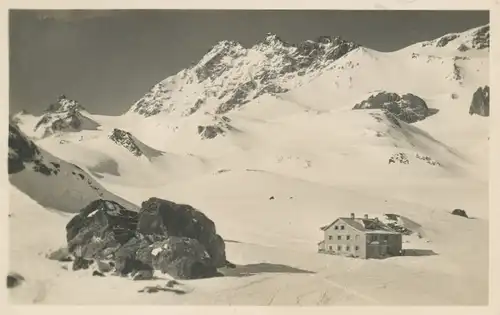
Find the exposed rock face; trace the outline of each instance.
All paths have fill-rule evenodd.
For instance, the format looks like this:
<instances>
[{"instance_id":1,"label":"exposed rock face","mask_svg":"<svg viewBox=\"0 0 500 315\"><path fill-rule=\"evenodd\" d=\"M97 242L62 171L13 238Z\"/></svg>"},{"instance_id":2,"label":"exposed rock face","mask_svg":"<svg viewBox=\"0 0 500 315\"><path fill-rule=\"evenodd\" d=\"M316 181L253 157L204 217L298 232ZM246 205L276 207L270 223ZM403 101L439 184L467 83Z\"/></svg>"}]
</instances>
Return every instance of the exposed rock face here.
<instances>
[{"instance_id":1,"label":"exposed rock face","mask_svg":"<svg viewBox=\"0 0 500 315\"><path fill-rule=\"evenodd\" d=\"M224 241L216 232L215 226L214 222L207 217L201 212L188 205L179 204L169 201L156 198L151 198L143 203L140 213L138 227L138 231L143 234L148 235L158 235L184 237L195 239L206 248L206 250L209 255L212 266L219 267L224 266L226 262Z\"/></svg>"},{"instance_id":2,"label":"exposed rock face","mask_svg":"<svg viewBox=\"0 0 500 315\"><path fill-rule=\"evenodd\" d=\"M13 288L18 286L22 284L23 281L24 283L25 278L21 275L17 273L12 272L7 275L6 282L7 288Z\"/></svg>"},{"instance_id":3,"label":"exposed rock face","mask_svg":"<svg viewBox=\"0 0 500 315\"><path fill-rule=\"evenodd\" d=\"M158 270L180 279L194 279L215 276L218 268L227 265L224 242L220 236L216 234L215 224L202 213L188 205L182 205L156 198L152 198L143 203L140 213L127 210L119 204L105 200L96 200L83 209L66 225L68 248L69 253L74 257L73 270L86 269L95 261L99 264L106 260L111 261L115 271L123 275L131 274L137 280L148 278L154 270Z\"/></svg>"},{"instance_id":4,"label":"exposed rock face","mask_svg":"<svg viewBox=\"0 0 500 315\"><path fill-rule=\"evenodd\" d=\"M268 34L264 40L249 48L243 47L240 43L233 41L222 41L215 45L200 61L189 68L181 71L177 74L166 79L156 85L131 107L130 111L146 116L156 115L161 112L172 113L179 111L182 116L192 115L205 105L216 102L217 106L214 113L221 114L234 110L265 94L273 95L286 92L292 87L299 86L313 78L318 76L334 62L359 46L354 43L335 37L324 36L295 45L287 43L274 34ZM203 95L189 94L182 94L182 90L203 85Z\"/></svg>"},{"instance_id":5,"label":"exposed rock face","mask_svg":"<svg viewBox=\"0 0 500 315\"><path fill-rule=\"evenodd\" d=\"M367 99L355 105L353 109L357 110L360 109L380 109L393 115L404 122L411 123L425 119L429 114L429 109L425 101L416 95L410 94L399 95L395 93L385 92L379 92L379 93L372 95Z\"/></svg>"},{"instance_id":6,"label":"exposed rock face","mask_svg":"<svg viewBox=\"0 0 500 315\"><path fill-rule=\"evenodd\" d=\"M482 116L488 117L490 109L490 90L488 84L484 87L479 87L473 95L469 112L470 115L476 114Z\"/></svg>"},{"instance_id":7,"label":"exposed rock face","mask_svg":"<svg viewBox=\"0 0 500 315\"><path fill-rule=\"evenodd\" d=\"M463 33L457 33L447 34L437 39L431 41L423 42L422 45L424 47L428 46L443 47L455 45L457 50L462 52L471 49L475 49L479 50L488 49L490 46L490 33L490 25L485 25Z\"/></svg>"},{"instance_id":8,"label":"exposed rock face","mask_svg":"<svg viewBox=\"0 0 500 315\"><path fill-rule=\"evenodd\" d=\"M182 279L193 279L211 277L215 276L217 271L204 247L195 239L184 237L178 237L172 236L163 241L154 243L151 250L152 262L154 269L164 272L175 278Z\"/></svg>"},{"instance_id":9,"label":"exposed rock face","mask_svg":"<svg viewBox=\"0 0 500 315\"><path fill-rule=\"evenodd\" d=\"M459 209L454 209L452 212L453 215L461 216L467 218L468 218L468 216L465 210Z\"/></svg>"},{"instance_id":10,"label":"exposed rock face","mask_svg":"<svg viewBox=\"0 0 500 315\"><path fill-rule=\"evenodd\" d=\"M227 132L236 129L230 124L231 120L225 116L214 116L213 120L214 124L212 125L198 126L197 131L199 135L200 135L202 139L212 139L218 136L224 136Z\"/></svg>"},{"instance_id":11,"label":"exposed rock face","mask_svg":"<svg viewBox=\"0 0 500 315\"><path fill-rule=\"evenodd\" d=\"M18 127L12 124L9 124L9 142L8 165L8 173L11 174L17 173L25 169L28 162L31 166L32 170L47 176L56 175L60 172L60 164L52 162L48 163L45 161L38 147L21 132Z\"/></svg>"},{"instance_id":12,"label":"exposed rock face","mask_svg":"<svg viewBox=\"0 0 500 315\"><path fill-rule=\"evenodd\" d=\"M480 28L473 33L472 45L471 46L476 49L485 49L490 47L490 27L491 26L487 25Z\"/></svg>"},{"instance_id":13,"label":"exposed rock face","mask_svg":"<svg viewBox=\"0 0 500 315\"><path fill-rule=\"evenodd\" d=\"M8 141L9 145L8 160L8 173L11 174L19 172L25 169L25 163L32 162L39 159L40 152L36 145L31 141L20 131L18 127L13 124L9 124L9 137Z\"/></svg>"},{"instance_id":14,"label":"exposed rock face","mask_svg":"<svg viewBox=\"0 0 500 315\"><path fill-rule=\"evenodd\" d=\"M148 271L153 270L151 263L151 250L150 246L155 242L152 238L147 238L137 232L136 235L131 238L116 251L114 255L116 271L123 275L134 273L141 271Z\"/></svg>"},{"instance_id":15,"label":"exposed rock face","mask_svg":"<svg viewBox=\"0 0 500 315\"><path fill-rule=\"evenodd\" d=\"M225 130L218 126L208 125L210 126L198 126L198 133L202 138L203 139L212 139L218 136L219 135L223 135L225 134Z\"/></svg>"},{"instance_id":16,"label":"exposed rock face","mask_svg":"<svg viewBox=\"0 0 500 315\"><path fill-rule=\"evenodd\" d=\"M403 164L409 164L409 160L406 154L401 152L392 155L388 162L390 164L398 162L398 163Z\"/></svg>"},{"instance_id":17,"label":"exposed rock face","mask_svg":"<svg viewBox=\"0 0 500 315\"><path fill-rule=\"evenodd\" d=\"M435 166L440 166L441 164L437 161L428 156L422 155L418 153L416 153L415 156L417 159L421 160L430 165Z\"/></svg>"},{"instance_id":18,"label":"exposed rock face","mask_svg":"<svg viewBox=\"0 0 500 315\"><path fill-rule=\"evenodd\" d=\"M213 54L209 56L208 60L204 61L203 67L197 67L195 71L199 82L202 82L208 79L214 80L215 79L226 71L228 70L228 65L222 61L225 57L229 57L235 59L242 56L245 56L247 52L238 42L232 41L222 41L215 46L211 51Z\"/></svg>"},{"instance_id":19,"label":"exposed rock face","mask_svg":"<svg viewBox=\"0 0 500 315\"><path fill-rule=\"evenodd\" d=\"M59 132L77 132L84 129L87 130L96 130L100 125L80 112L85 110L78 102L65 98L67 97L63 95L59 97L57 102L50 105L42 117L35 126L33 130L44 129L43 138Z\"/></svg>"},{"instance_id":20,"label":"exposed rock face","mask_svg":"<svg viewBox=\"0 0 500 315\"><path fill-rule=\"evenodd\" d=\"M458 48L456 49L460 51L460 52L464 52L469 50L470 49L467 45L463 44L460 44Z\"/></svg>"},{"instance_id":21,"label":"exposed rock face","mask_svg":"<svg viewBox=\"0 0 500 315\"><path fill-rule=\"evenodd\" d=\"M436 44L437 47L443 47L447 45L450 42L455 39L459 37L459 35L457 34L451 34L443 36L439 39L438 40Z\"/></svg>"},{"instance_id":22,"label":"exposed rock face","mask_svg":"<svg viewBox=\"0 0 500 315\"><path fill-rule=\"evenodd\" d=\"M249 81L239 86L239 87L234 91L229 99L218 107L215 113L218 114L222 114L226 113L235 108L243 105L251 101L248 99L251 92L252 92L257 88L257 84L253 81Z\"/></svg>"},{"instance_id":23,"label":"exposed rock face","mask_svg":"<svg viewBox=\"0 0 500 315\"><path fill-rule=\"evenodd\" d=\"M96 200L80 211L80 213L71 219L66 226L68 249L74 256L86 259L106 259L108 255L112 254L121 246L128 242L135 234L138 218L137 212L130 211L115 202L107 200Z\"/></svg>"},{"instance_id":24,"label":"exposed rock face","mask_svg":"<svg viewBox=\"0 0 500 315\"><path fill-rule=\"evenodd\" d=\"M136 143L131 133L117 128L114 128L112 132L109 136L110 139L117 144L124 147L136 156L141 156L144 154L143 153Z\"/></svg>"},{"instance_id":25,"label":"exposed rock face","mask_svg":"<svg viewBox=\"0 0 500 315\"><path fill-rule=\"evenodd\" d=\"M396 214L384 214L385 219L386 223L391 229L404 235L410 235L414 232L413 231L404 226L404 222L402 220L400 215Z\"/></svg>"}]
</instances>

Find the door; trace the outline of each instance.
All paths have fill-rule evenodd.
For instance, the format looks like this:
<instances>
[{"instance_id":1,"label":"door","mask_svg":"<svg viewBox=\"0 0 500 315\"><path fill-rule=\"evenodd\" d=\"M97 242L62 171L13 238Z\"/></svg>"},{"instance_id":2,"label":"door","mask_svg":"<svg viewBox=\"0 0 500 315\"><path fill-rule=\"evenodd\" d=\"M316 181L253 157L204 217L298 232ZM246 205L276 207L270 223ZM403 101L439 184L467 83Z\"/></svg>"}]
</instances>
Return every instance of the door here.
<instances>
[{"instance_id":1,"label":"door","mask_svg":"<svg viewBox=\"0 0 500 315\"><path fill-rule=\"evenodd\" d=\"M381 245L383 246L379 246L379 255L382 257L387 256L387 246L385 245Z\"/></svg>"}]
</instances>

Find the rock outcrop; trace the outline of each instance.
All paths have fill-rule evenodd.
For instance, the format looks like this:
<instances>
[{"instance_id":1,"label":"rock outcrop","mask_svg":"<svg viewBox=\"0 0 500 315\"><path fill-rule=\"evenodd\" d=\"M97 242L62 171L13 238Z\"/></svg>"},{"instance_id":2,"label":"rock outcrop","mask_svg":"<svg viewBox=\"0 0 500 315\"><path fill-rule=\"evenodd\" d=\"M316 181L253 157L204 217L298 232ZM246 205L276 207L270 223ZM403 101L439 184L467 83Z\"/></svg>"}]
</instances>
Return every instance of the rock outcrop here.
<instances>
[{"instance_id":1,"label":"rock outcrop","mask_svg":"<svg viewBox=\"0 0 500 315\"><path fill-rule=\"evenodd\" d=\"M468 216L465 210L461 209L454 209L452 212L453 215L455 215L463 217L468 218Z\"/></svg>"},{"instance_id":2,"label":"rock outcrop","mask_svg":"<svg viewBox=\"0 0 500 315\"><path fill-rule=\"evenodd\" d=\"M481 116L488 117L490 110L490 90L488 84L484 87L480 87L474 92L469 110L469 114L472 115L476 114Z\"/></svg>"},{"instance_id":3,"label":"rock outcrop","mask_svg":"<svg viewBox=\"0 0 500 315\"><path fill-rule=\"evenodd\" d=\"M188 205L179 204L156 198L151 198L142 204L140 212L129 211L117 203L106 200L96 200L83 209L66 226L68 250L75 258L73 265L73 270L86 269L94 262L102 265L102 261L111 261L115 272L122 275L131 275L138 280L151 275L154 270L159 270L177 279L192 279L210 277L217 275L217 268L226 266L225 245L223 240L216 232L214 223L201 212ZM100 272L110 272L110 267L105 271Z\"/></svg>"},{"instance_id":4,"label":"rock outcrop","mask_svg":"<svg viewBox=\"0 0 500 315\"><path fill-rule=\"evenodd\" d=\"M25 163L33 162L40 159L40 152L37 146L23 134L17 126L11 123L9 125L9 136L8 141L9 145L8 158L8 173L11 174L19 172L25 169Z\"/></svg>"},{"instance_id":5,"label":"rock outcrop","mask_svg":"<svg viewBox=\"0 0 500 315\"><path fill-rule=\"evenodd\" d=\"M201 125L197 127L197 131L199 135L200 135L202 139L212 139L218 136L223 136L229 131L236 130L230 123L231 119L225 116L213 116L213 124L209 125Z\"/></svg>"},{"instance_id":6,"label":"rock outcrop","mask_svg":"<svg viewBox=\"0 0 500 315\"><path fill-rule=\"evenodd\" d=\"M426 163L432 166L440 166L441 164L437 161L433 159L429 156L424 155L417 153L416 152L415 157L418 159L425 162Z\"/></svg>"},{"instance_id":7,"label":"rock outcrop","mask_svg":"<svg viewBox=\"0 0 500 315\"><path fill-rule=\"evenodd\" d=\"M388 164L396 163L397 162L401 164L409 164L409 160L406 154L401 152L400 153L396 153L391 156L388 161Z\"/></svg>"},{"instance_id":8,"label":"rock outcrop","mask_svg":"<svg viewBox=\"0 0 500 315\"><path fill-rule=\"evenodd\" d=\"M144 154L136 143L131 133L117 128L114 128L109 137L112 141L121 146L125 148L133 154L133 155L137 156L141 156Z\"/></svg>"},{"instance_id":9,"label":"rock outcrop","mask_svg":"<svg viewBox=\"0 0 500 315\"><path fill-rule=\"evenodd\" d=\"M66 236L69 252L73 253L76 257L80 257L86 259L105 259L121 246L128 242L134 236L138 220L138 216L137 212L127 210L116 202L105 200L95 200L86 207L81 210L79 214L72 218L68 223L66 227Z\"/></svg>"},{"instance_id":10,"label":"rock outcrop","mask_svg":"<svg viewBox=\"0 0 500 315\"><path fill-rule=\"evenodd\" d=\"M429 109L425 101L419 97L410 93L402 95L383 91L371 95L365 100L357 104L353 108L354 110L365 109L380 109L395 116L397 118L408 123L413 123L425 119L429 114Z\"/></svg>"},{"instance_id":11,"label":"rock outcrop","mask_svg":"<svg viewBox=\"0 0 500 315\"><path fill-rule=\"evenodd\" d=\"M6 282L7 288L13 288L18 286L22 284L25 280L25 278L21 275L17 273L11 272L7 275Z\"/></svg>"},{"instance_id":12,"label":"rock outcrop","mask_svg":"<svg viewBox=\"0 0 500 315\"><path fill-rule=\"evenodd\" d=\"M109 135L109 139L118 145L124 148L130 152L136 157L140 157L144 156L148 159L158 157L164 154L164 152L150 147L135 137L129 132L115 127Z\"/></svg>"},{"instance_id":13,"label":"rock outcrop","mask_svg":"<svg viewBox=\"0 0 500 315\"><path fill-rule=\"evenodd\" d=\"M472 49L480 50L489 49L490 45L490 25L485 25L462 33L455 33L447 34L441 37L434 40L421 43L422 47L432 46L440 48L452 46L459 51L462 52Z\"/></svg>"}]
</instances>

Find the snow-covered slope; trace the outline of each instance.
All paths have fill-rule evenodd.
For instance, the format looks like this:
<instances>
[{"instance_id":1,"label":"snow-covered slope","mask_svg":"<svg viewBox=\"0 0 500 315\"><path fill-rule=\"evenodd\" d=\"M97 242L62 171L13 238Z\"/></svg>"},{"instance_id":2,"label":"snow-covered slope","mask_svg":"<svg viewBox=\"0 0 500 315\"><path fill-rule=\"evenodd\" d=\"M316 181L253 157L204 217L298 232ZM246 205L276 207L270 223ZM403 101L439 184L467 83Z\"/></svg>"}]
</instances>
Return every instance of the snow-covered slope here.
<instances>
[{"instance_id":1,"label":"snow-covered slope","mask_svg":"<svg viewBox=\"0 0 500 315\"><path fill-rule=\"evenodd\" d=\"M122 116L86 115L101 126L97 129L62 133L35 141L42 150L85 169L106 190L137 204L153 196L193 205L213 219L226 242L228 259L238 265L232 276L185 282L191 293L181 296L165 294L139 295L137 289L156 282L138 283L116 278L95 279L83 273L59 272L44 297L43 303L254 304L352 305L367 304L457 304L477 305L487 303L488 283L488 248L476 244L488 244L489 117L468 114L477 88L489 85L489 26L423 43L417 43L399 51L383 53L336 38L324 37L293 46L272 35L249 49L229 40L217 44L195 65L158 83ZM352 212L382 217L386 214L397 214L419 233L405 237L404 247L411 255L379 261L364 261L318 254L316 245L322 236L320 227ZM16 115L20 129L31 131L37 119L25 114ZM80 290L93 293L66 295L63 287L77 276ZM42 211L40 197L29 193L31 208ZM454 208L465 209L472 220L455 216L450 213ZM53 228L64 234L64 226L55 219ZM417 120L397 113L411 113L417 107ZM18 219L17 226L32 224L27 220ZM12 209L19 211L20 204L13 204ZM31 242L20 242L19 249ZM36 248L46 245L31 243Z\"/></svg>"},{"instance_id":2,"label":"snow-covered slope","mask_svg":"<svg viewBox=\"0 0 500 315\"><path fill-rule=\"evenodd\" d=\"M423 53L432 54L436 53L441 54L448 54L449 56L458 55L480 55L484 56L489 53L490 41L490 24L477 27L461 33L452 33L444 35L436 39L415 44L408 47L402 50L414 51L418 50Z\"/></svg>"},{"instance_id":3,"label":"snow-covered slope","mask_svg":"<svg viewBox=\"0 0 500 315\"><path fill-rule=\"evenodd\" d=\"M488 278L487 265L487 246L477 246L477 242L487 240L487 221L483 219L469 220L452 215L444 211L394 199L385 202L384 197L364 195L362 190L351 190L344 187L332 187L261 172L226 172L214 177L207 176L186 184L160 188L150 193L192 203L212 217L225 240L228 258L237 265L236 269L228 270L226 277L200 280L182 281L189 293L184 295L175 295L170 293L144 294L136 292L148 285L164 284L165 278L143 281L134 281L121 277L91 277L91 270L74 272L62 269L68 264L45 259L44 254L64 244L64 225L69 218L43 208L17 190L12 191L12 215L10 219L12 238L11 270L21 273L28 280L10 293L14 303L73 304L113 304L280 305L478 305L487 303ZM321 234L319 228L353 209L359 209L358 214L398 213L421 226L420 232L425 238L414 236L405 237L404 247L409 255L382 260L360 260L320 254L316 253L316 244ZM134 199L141 200L144 196L135 189ZM475 199L474 194L469 193L468 198ZM270 195L276 196L274 200L269 200ZM33 226L26 232L25 226Z\"/></svg>"},{"instance_id":4,"label":"snow-covered slope","mask_svg":"<svg viewBox=\"0 0 500 315\"><path fill-rule=\"evenodd\" d=\"M43 206L71 213L77 212L93 200L101 198L114 200L134 209L138 208L122 198L110 193L104 188L86 171L78 166L56 158L44 150L39 148L30 140L15 126L10 123L9 128L9 180L11 184L35 200Z\"/></svg>"}]
</instances>

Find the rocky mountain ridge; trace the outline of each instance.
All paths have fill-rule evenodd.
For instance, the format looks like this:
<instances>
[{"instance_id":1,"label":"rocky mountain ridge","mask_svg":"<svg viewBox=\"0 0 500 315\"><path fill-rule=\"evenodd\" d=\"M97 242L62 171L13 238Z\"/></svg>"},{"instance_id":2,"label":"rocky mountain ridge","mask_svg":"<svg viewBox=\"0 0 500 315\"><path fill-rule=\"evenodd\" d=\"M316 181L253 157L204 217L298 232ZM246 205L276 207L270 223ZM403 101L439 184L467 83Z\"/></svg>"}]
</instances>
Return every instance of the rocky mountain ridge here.
<instances>
[{"instance_id":1,"label":"rocky mountain ridge","mask_svg":"<svg viewBox=\"0 0 500 315\"><path fill-rule=\"evenodd\" d=\"M348 62L344 65L337 62L345 56L359 50L361 54L370 54L371 50L339 37L323 36L297 44L288 43L275 34L269 33L263 40L249 48L245 48L237 41L225 40L218 43L207 52L198 63L158 83L132 106L128 113L135 113L147 117L163 113L180 116L190 116L201 111L222 115L236 109L265 94L276 95L288 92L320 76L326 71L340 71L358 66ZM447 34L439 38L409 46L417 51L411 54L411 58L419 58L418 48L430 48L441 49L456 46L450 60L431 54L427 56L428 62L437 58L442 63L450 64L451 69L447 79L462 82L464 76L460 63L468 58L464 53L471 50L483 51L489 49L489 24L460 33ZM429 53L424 49L423 54Z\"/></svg>"},{"instance_id":2,"label":"rocky mountain ridge","mask_svg":"<svg viewBox=\"0 0 500 315\"><path fill-rule=\"evenodd\" d=\"M490 28L489 24L488 24L467 31L462 33L450 33L440 37L434 40L422 42L420 47L426 47L430 46L439 47L453 47L458 51L463 52L467 51L471 49L475 49L480 50L489 49L490 45Z\"/></svg>"},{"instance_id":3,"label":"rocky mountain ridge","mask_svg":"<svg viewBox=\"0 0 500 315\"><path fill-rule=\"evenodd\" d=\"M134 104L130 111L147 117L163 112L171 113L176 111L183 116L193 115L203 107L207 107L217 114L223 114L235 109L264 94L277 94L286 92L293 88L318 76L335 61L360 46L355 43L347 41L339 37L322 36L314 40L309 40L297 45L287 43L274 34L268 34L263 40L250 48L244 48L240 43L233 41L222 41L215 45L197 64L170 77L157 84L143 97Z\"/></svg>"},{"instance_id":4,"label":"rocky mountain ridge","mask_svg":"<svg viewBox=\"0 0 500 315\"><path fill-rule=\"evenodd\" d=\"M69 99L64 94L58 97L57 102L51 104L46 110L34 127L34 131L42 130L42 138L61 132L77 132L83 130L96 130L100 125L95 121L88 117L83 113L85 109L81 104L74 100Z\"/></svg>"}]
</instances>

